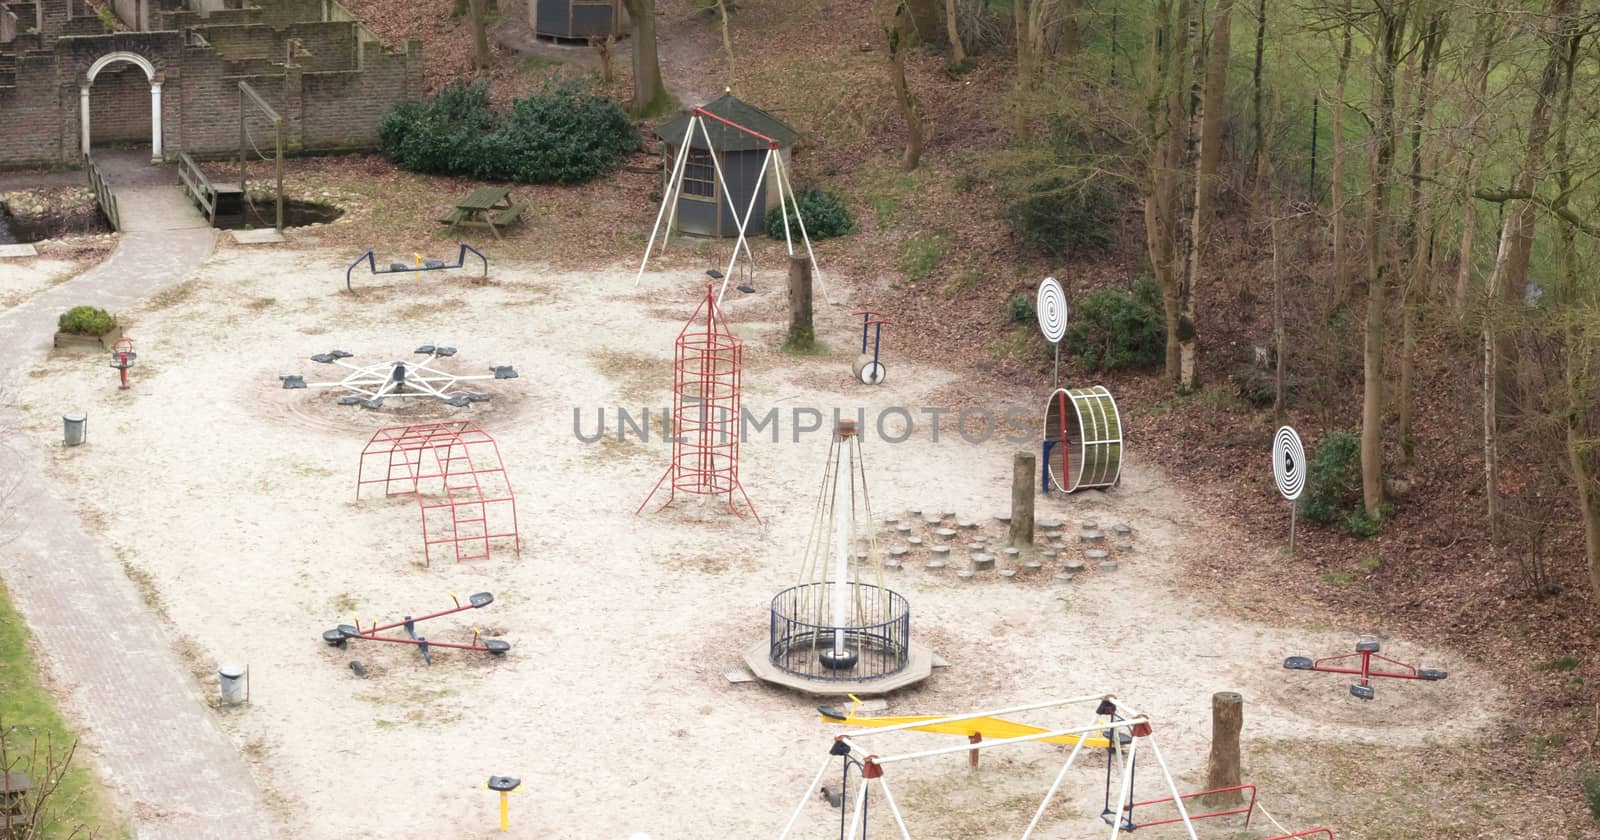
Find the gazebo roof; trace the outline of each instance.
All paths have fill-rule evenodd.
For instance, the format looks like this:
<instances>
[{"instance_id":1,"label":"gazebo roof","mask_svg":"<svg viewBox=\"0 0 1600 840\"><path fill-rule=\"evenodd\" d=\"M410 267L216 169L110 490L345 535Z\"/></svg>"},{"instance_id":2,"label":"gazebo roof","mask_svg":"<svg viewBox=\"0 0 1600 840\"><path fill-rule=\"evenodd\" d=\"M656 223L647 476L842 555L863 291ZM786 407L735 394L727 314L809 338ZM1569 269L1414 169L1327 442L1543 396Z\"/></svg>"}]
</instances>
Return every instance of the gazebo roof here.
<instances>
[{"instance_id":1,"label":"gazebo roof","mask_svg":"<svg viewBox=\"0 0 1600 840\"><path fill-rule=\"evenodd\" d=\"M782 147L792 146L799 136L795 130L768 112L734 97L730 92L701 107L710 113L776 140ZM717 149L724 151L740 151L766 149L767 144L758 138L713 120L705 120L705 127ZM684 111L656 129L656 136L670 143L681 143L688 126L689 112ZM691 148L707 149L705 137L697 130L690 141Z\"/></svg>"}]
</instances>

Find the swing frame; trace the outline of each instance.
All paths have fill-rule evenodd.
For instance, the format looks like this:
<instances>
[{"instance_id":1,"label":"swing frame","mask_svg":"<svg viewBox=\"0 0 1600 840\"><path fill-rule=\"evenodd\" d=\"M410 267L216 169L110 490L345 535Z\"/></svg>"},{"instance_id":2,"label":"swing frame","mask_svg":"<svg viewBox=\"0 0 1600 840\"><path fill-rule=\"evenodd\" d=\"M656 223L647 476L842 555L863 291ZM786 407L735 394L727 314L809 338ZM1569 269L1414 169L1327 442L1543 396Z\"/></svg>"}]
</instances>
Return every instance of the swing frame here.
<instances>
[{"instance_id":1,"label":"swing frame","mask_svg":"<svg viewBox=\"0 0 1600 840\"><path fill-rule=\"evenodd\" d=\"M770 168L774 173L779 194L779 205L787 211L791 207L817 284L827 302L832 303L803 220L793 186L781 154L779 141L697 106L690 109L688 124L671 172L665 193L635 280L635 288L639 284L660 236L659 256L664 253L676 220L688 155L697 126L709 152L721 195L716 200L731 202L732 198L720 162L720 155L703 121L709 119L767 143L767 152L755 183L762 184ZM746 237L757 197L765 192L761 189L754 189L743 217L735 215L737 238L729 260L721 275L721 284L715 301L720 305L742 249L752 266L755 261ZM795 249L787 212L783 212L784 235L788 256L795 256Z\"/></svg>"},{"instance_id":2,"label":"swing frame","mask_svg":"<svg viewBox=\"0 0 1600 840\"><path fill-rule=\"evenodd\" d=\"M885 777L884 767L889 764L960 753L975 756L979 750L1036 742L1058 737L1109 733L1121 780L1115 812L1109 809L1110 764L1108 760L1107 813L1131 813L1134 763L1141 742L1154 754L1170 797L1149 803L1172 801L1179 815L1174 821L1183 823L1191 840L1198 840L1191 817L1169 771L1146 715L1119 702L1112 694L1093 694L1007 708L969 713L878 728L835 737L829 752L777 839L787 840L824 776L837 758L841 762L846 782L852 765L859 766L861 783L848 810L848 823L841 812L841 840L857 836L857 830L865 830L869 788L876 781L902 840L911 840L912 836ZM1093 721L1083 726L1055 729L1008 738L974 741L953 746L882 756L862 749L858 741L892 732L983 717L994 717L1041 709L1095 703ZM1021 836L1021 840L1030 839L1085 744L1081 737L1070 753ZM1126 829L1120 819L1110 821L1110 840L1114 840Z\"/></svg>"}]
</instances>

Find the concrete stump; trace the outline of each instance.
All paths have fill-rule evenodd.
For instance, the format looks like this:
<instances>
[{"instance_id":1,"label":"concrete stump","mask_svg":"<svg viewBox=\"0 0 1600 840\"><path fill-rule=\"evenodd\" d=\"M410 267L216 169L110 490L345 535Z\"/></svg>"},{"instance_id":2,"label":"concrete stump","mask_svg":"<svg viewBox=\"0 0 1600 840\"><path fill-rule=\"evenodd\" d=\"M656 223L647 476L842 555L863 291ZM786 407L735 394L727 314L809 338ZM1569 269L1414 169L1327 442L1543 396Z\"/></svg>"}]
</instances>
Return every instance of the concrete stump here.
<instances>
[{"instance_id":1,"label":"concrete stump","mask_svg":"<svg viewBox=\"0 0 1600 840\"><path fill-rule=\"evenodd\" d=\"M1109 551L1102 549L1089 549L1084 552L1085 559L1096 560L1103 560L1109 557Z\"/></svg>"},{"instance_id":2,"label":"concrete stump","mask_svg":"<svg viewBox=\"0 0 1600 840\"><path fill-rule=\"evenodd\" d=\"M1003 579L1010 581L1014 581L1016 578L1016 570L1012 569L1002 569L998 574Z\"/></svg>"},{"instance_id":3,"label":"concrete stump","mask_svg":"<svg viewBox=\"0 0 1600 840\"><path fill-rule=\"evenodd\" d=\"M1119 542L1115 544L1115 548L1120 552L1132 552L1135 546L1129 542Z\"/></svg>"},{"instance_id":4,"label":"concrete stump","mask_svg":"<svg viewBox=\"0 0 1600 840\"><path fill-rule=\"evenodd\" d=\"M1100 531L1086 531L1080 534L1080 542L1085 543L1100 543L1105 541L1105 534Z\"/></svg>"},{"instance_id":5,"label":"concrete stump","mask_svg":"<svg viewBox=\"0 0 1600 840\"><path fill-rule=\"evenodd\" d=\"M1118 523L1113 526L1113 532L1118 536L1126 537L1131 535L1133 530L1129 525Z\"/></svg>"},{"instance_id":6,"label":"concrete stump","mask_svg":"<svg viewBox=\"0 0 1600 840\"><path fill-rule=\"evenodd\" d=\"M995 565L995 559L993 555L983 554L978 554L972 557L971 563L973 571L988 571L993 569Z\"/></svg>"},{"instance_id":7,"label":"concrete stump","mask_svg":"<svg viewBox=\"0 0 1600 840\"><path fill-rule=\"evenodd\" d=\"M1118 562L1114 560L1104 560L1098 564L1098 570L1109 572L1117 570L1118 566Z\"/></svg>"},{"instance_id":8,"label":"concrete stump","mask_svg":"<svg viewBox=\"0 0 1600 840\"><path fill-rule=\"evenodd\" d=\"M1033 543L1034 525L1035 475L1036 459L1032 451L1019 451L1013 455L1013 482L1011 496L1011 507L1007 520L1008 527L1007 542L1014 547Z\"/></svg>"},{"instance_id":9,"label":"concrete stump","mask_svg":"<svg viewBox=\"0 0 1600 840\"><path fill-rule=\"evenodd\" d=\"M1071 558L1063 562L1063 568L1068 571L1073 572L1077 572L1083 570L1085 566L1083 559Z\"/></svg>"}]
</instances>

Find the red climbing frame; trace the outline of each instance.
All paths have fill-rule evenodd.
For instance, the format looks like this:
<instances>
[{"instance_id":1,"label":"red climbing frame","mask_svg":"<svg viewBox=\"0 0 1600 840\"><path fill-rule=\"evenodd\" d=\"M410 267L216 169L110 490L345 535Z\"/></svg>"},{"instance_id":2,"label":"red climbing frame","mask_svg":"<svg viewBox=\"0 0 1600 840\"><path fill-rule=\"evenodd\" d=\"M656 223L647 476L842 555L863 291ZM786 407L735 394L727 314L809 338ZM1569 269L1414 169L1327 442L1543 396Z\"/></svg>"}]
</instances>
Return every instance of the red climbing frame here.
<instances>
[{"instance_id":1,"label":"red climbing frame","mask_svg":"<svg viewBox=\"0 0 1600 840\"><path fill-rule=\"evenodd\" d=\"M680 333L675 346L672 462L635 514L639 514L665 483L670 494L662 507L669 506L679 492L697 495L726 495L729 510L742 517L733 497L736 490L759 523L760 519L739 480L741 409L742 342L729 331L716 300L712 285L707 285L705 298Z\"/></svg>"},{"instance_id":2,"label":"red climbing frame","mask_svg":"<svg viewBox=\"0 0 1600 840\"><path fill-rule=\"evenodd\" d=\"M452 545L456 561L490 558L492 543L509 539L520 557L520 545L514 493L494 438L471 420L379 428L362 451L358 472L357 499L365 485L382 483L385 495L413 495L418 501L426 563L430 565L433 546ZM367 478L368 468L375 476Z\"/></svg>"}]
</instances>

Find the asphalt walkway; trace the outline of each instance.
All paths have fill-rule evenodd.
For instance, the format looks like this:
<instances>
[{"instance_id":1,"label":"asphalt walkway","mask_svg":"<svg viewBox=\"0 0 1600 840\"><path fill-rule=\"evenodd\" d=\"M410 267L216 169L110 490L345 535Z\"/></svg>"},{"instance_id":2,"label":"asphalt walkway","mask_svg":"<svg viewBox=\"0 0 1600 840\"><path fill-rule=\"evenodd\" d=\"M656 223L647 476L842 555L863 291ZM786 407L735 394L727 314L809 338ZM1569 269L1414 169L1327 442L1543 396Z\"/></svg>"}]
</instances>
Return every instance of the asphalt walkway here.
<instances>
[{"instance_id":1,"label":"asphalt walkway","mask_svg":"<svg viewBox=\"0 0 1600 840\"><path fill-rule=\"evenodd\" d=\"M115 557L86 532L74 509L54 495L44 467L48 456L38 441L10 436L12 448L0 448L0 490L13 475L18 482L10 496L12 540L0 546L0 576L31 630L41 662L97 771L130 824L135 840L251 840L274 837L274 825L239 753L208 708L195 681L175 651L173 635L149 609ZM155 166L136 172L137 158L115 162L106 175L116 191L126 228L112 257L90 270L0 314L0 340L9 351L0 358L0 393L49 354L57 314L73 305L90 304L116 312L182 280L212 253L214 231ZM17 409L10 399L0 399L0 428L16 424Z\"/></svg>"}]
</instances>

